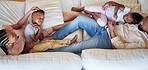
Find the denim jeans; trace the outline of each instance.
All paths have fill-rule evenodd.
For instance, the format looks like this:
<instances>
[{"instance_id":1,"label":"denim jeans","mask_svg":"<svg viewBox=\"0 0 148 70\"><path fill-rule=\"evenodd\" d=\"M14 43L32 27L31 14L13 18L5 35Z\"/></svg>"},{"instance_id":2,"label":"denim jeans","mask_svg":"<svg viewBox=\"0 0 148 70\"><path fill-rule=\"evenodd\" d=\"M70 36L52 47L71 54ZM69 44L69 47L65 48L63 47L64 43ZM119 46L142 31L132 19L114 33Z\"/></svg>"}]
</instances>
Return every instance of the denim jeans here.
<instances>
[{"instance_id":1,"label":"denim jeans","mask_svg":"<svg viewBox=\"0 0 148 70\"><path fill-rule=\"evenodd\" d=\"M61 40L63 39L68 35L76 30L80 28L84 29L91 37L90 39L78 42L71 45L55 49L51 50L47 50L46 52L70 52L77 53L81 53L82 50L87 49L95 48L108 49L112 49L112 46L108 33L104 27L99 26L99 25L94 19L81 15L80 15L68 24L64 26L52 35L52 37L56 40Z\"/></svg>"}]
</instances>

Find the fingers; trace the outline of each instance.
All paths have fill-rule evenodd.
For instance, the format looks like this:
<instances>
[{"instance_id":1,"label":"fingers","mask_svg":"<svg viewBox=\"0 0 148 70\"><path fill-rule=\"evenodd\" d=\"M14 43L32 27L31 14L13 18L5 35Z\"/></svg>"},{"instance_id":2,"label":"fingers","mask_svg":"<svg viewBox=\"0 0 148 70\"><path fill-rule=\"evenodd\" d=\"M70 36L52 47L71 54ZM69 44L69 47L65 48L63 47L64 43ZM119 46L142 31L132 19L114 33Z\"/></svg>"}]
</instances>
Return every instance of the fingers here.
<instances>
[{"instance_id":1,"label":"fingers","mask_svg":"<svg viewBox=\"0 0 148 70\"><path fill-rule=\"evenodd\" d=\"M32 7L32 10L36 11L39 10L39 7L35 6L36 7Z\"/></svg>"},{"instance_id":2,"label":"fingers","mask_svg":"<svg viewBox=\"0 0 148 70\"><path fill-rule=\"evenodd\" d=\"M37 31L41 30L41 27L39 25L35 24L33 24L33 26Z\"/></svg>"}]
</instances>

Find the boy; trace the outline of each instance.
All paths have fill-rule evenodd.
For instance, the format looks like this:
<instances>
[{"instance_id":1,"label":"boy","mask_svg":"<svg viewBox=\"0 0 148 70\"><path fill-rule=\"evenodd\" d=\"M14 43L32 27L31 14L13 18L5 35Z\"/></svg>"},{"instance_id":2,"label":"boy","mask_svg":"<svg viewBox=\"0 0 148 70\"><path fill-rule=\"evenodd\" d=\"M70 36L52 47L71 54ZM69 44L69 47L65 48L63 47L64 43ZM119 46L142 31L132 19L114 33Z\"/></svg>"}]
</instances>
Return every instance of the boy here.
<instances>
[{"instance_id":1,"label":"boy","mask_svg":"<svg viewBox=\"0 0 148 70\"><path fill-rule=\"evenodd\" d=\"M25 30L24 33L26 41L26 45L27 45L24 50L24 52L26 52L31 49L33 48L34 50L31 52L35 51L34 52L40 51L44 51L50 49L55 49L55 47L58 48L64 46L69 45L76 42L77 38L77 34L72 40L63 40L59 41L61 40L55 41L49 41L51 40L47 41L44 41L42 42L38 45L34 47L34 45L38 44L40 39L40 42L45 37L55 30L57 30L66 24L68 23L66 23L59 25L46 29L43 30L43 32L40 26L43 22L44 20L44 14L45 14L43 10L39 9L39 10L33 12L32 15L32 24L29 24L27 25ZM48 42L48 47L47 45ZM41 45L43 46L38 46ZM41 49L38 49L39 48Z\"/></svg>"},{"instance_id":2,"label":"boy","mask_svg":"<svg viewBox=\"0 0 148 70\"><path fill-rule=\"evenodd\" d=\"M116 22L125 23L137 24L144 18L138 13L130 13L130 8L128 8L121 4L111 1L110 1L106 3L102 6L85 6L80 8L72 7L71 11L72 9L72 11L76 11L80 12L83 11L87 13L92 14L88 12L97 12L94 14L100 13L102 14L98 14L99 17L101 17L97 19L98 24L103 27L104 26L108 23L104 23L108 20L106 19L110 20L108 21L115 20Z\"/></svg>"}]
</instances>

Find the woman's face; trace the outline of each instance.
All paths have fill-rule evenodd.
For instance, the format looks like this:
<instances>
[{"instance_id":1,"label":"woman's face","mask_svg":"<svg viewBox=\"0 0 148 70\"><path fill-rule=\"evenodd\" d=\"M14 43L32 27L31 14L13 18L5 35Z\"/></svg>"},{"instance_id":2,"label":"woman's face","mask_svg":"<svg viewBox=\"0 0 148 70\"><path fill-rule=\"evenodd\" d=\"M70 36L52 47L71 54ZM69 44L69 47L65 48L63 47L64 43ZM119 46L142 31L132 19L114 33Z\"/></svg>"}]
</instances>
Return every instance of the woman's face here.
<instances>
[{"instance_id":1,"label":"woman's face","mask_svg":"<svg viewBox=\"0 0 148 70\"><path fill-rule=\"evenodd\" d=\"M8 33L6 33L8 37L9 41L8 40L7 44L10 43L11 44L13 43L18 39L16 38L17 36L13 30L12 28L12 30L6 29L6 32Z\"/></svg>"},{"instance_id":2,"label":"woman's face","mask_svg":"<svg viewBox=\"0 0 148 70\"><path fill-rule=\"evenodd\" d=\"M33 14L32 17L32 22L37 24L40 25L43 23L44 19L44 14L40 12L37 12Z\"/></svg>"}]
</instances>

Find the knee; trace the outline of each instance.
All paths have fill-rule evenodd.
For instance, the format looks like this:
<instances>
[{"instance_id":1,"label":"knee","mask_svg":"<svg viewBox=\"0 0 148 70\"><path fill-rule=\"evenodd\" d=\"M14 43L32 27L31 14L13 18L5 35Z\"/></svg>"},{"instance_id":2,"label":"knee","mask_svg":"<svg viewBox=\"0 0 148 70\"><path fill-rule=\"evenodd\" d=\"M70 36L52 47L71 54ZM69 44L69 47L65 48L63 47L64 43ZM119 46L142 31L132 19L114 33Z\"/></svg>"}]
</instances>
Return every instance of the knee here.
<instances>
[{"instance_id":1,"label":"knee","mask_svg":"<svg viewBox=\"0 0 148 70\"><path fill-rule=\"evenodd\" d=\"M86 16L83 15L79 15L79 17L78 15L76 19L82 19L86 17Z\"/></svg>"}]
</instances>

